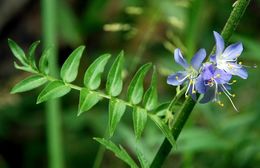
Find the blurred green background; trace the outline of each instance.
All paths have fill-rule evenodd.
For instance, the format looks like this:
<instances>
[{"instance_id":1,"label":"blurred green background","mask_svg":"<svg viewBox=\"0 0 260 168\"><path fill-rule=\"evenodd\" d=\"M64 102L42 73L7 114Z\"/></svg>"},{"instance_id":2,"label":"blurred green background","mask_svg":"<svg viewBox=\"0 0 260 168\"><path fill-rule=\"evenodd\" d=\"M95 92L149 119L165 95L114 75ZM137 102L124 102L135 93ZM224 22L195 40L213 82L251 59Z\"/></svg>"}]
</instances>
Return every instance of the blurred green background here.
<instances>
[{"instance_id":1,"label":"blurred green background","mask_svg":"<svg viewBox=\"0 0 260 168\"><path fill-rule=\"evenodd\" d=\"M214 44L213 30L220 32L232 9L235 1L231 0L220 0L216 1L204 0L142 0L58 0L58 18L59 64L61 65L73 49L81 44L85 44L87 51L83 57L76 83L82 86L82 79L87 66L99 55L106 52L112 53L114 58L123 49L126 54L126 63L125 75L126 86L138 67L147 62L151 62L156 65L159 73L159 94L160 102L169 100L174 96L175 88L166 84L167 75L181 68L173 62L172 51L177 47L182 49L188 60L200 48L204 46L209 53ZM12 38L26 50L32 42L42 39L41 1L25 0L0 0L0 145L0 168L22 168L47 167L46 118L44 111L44 104L36 105L36 99L40 89L21 94L10 95L9 92L12 86L29 74L14 69L13 64L14 59L7 45L7 38ZM233 85L233 90L236 94L234 102L240 110L236 113L228 100L223 96L225 106L221 107L213 103L196 106L177 143L177 148L173 150L163 167L197 167L201 168L206 167L243 167L247 168L260 166L260 73L259 68L248 68L249 76L248 80L237 79L237 83ZM85 168L93 165L99 145L92 137L103 137L108 121L108 102L104 101L96 106L93 110L78 117L76 116L78 99L79 94L74 91L62 99L62 137L64 148L65 164L66 168ZM244 44L244 51L241 58L244 64L251 66L258 65L260 61L260 0L252 0L235 34L231 37L231 42L240 41ZM124 116L113 138L114 142L121 144L134 156L135 141L130 110ZM151 161L163 139L163 134L149 121L142 138L141 147L149 161ZM103 158L102 167L116 168L127 167L124 163L115 157L113 153L106 151ZM41 54L41 48L37 53Z\"/></svg>"}]
</instances>

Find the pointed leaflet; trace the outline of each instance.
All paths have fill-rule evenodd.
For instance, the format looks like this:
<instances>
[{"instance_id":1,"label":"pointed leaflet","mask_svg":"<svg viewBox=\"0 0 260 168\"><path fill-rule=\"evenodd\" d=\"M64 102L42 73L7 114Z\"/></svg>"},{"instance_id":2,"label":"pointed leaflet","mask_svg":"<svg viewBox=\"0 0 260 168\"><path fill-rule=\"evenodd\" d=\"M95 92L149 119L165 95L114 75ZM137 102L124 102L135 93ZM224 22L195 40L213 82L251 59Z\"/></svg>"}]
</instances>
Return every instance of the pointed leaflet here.
<instances>
[{"instance_id":1,"label":"pointed leaflet","mask_svg":"<svg viewBox=\"0 0 260 168\"><path fill-rule=\"evenodd\" d=\"M49 70L48 69L48 58L50 57L51 51L53 48L54 47L49 47L45 49L42 54L39 61L39 68L40 72L44 74L48 74Z\"/></svg>"},{"instance_id":2,"label":"pointed leaflet","mask_svg":"<svg viewBox=\"0 0 260 168\"><path fill-rule=\"evenodd\" d=\"M145 157L141 150L139 150L136 146L136 150L137 156L142 168L150 168L150 164Z\"/></svg>"},{"instance_id":3,"label":"pointed leaflet","mask_svg":"<svg viewBox=\"0 0 260 168\"><path fill-rule=\"evenodd\" d=\"M36 49L40 43L40 41L37 41L33 43L30 47L28 53L28 59L31 66L36 70L37 70L37 68L35 60L35 53Z\"/></svg>"},{"instance_id":4,"label":"pointed leaflet","mask_svg":"<svg viewBox=\"0 0 260 168\"><path fill-rule=\"evenodd\" d=\"M9 39L8 38L8 43L11 50L14 55L23 65L27 65L27 59L24 52L13 40Z\"/></svg>"},{"instance_id":5,"label":"pointed leaflet","mask_svg":"<svg viewBox=\"0 0 260 168\"><path fill-rule=\"evenodd\" d=\"M78 116L82 114L84 112L89 110L96 104L97 104L100 99L100 96L96 93L91 91L86 88L84 88L80 90L80 94L79 107L78 114L77 114Z\"/></svg>"},{"instance_id":6,"label":"pointed leaflet","mask_svg":"<svg viewBox=\"0 0 260 168\"><path fill-rule=\"evenodd\" d=\"M112 137L116 128L116 127L118 124L125 111L126 107L125 103L122 102L122 101L114 99L115 98L112 98L109 103L109 137Z\"/></svg>"},{"instance_id":7,"label":"pointed leaflet","mask_svg":"<svg viewBox=\"0 0 260 168\"><path fill-rule=\"evenodd\" d=\"M147 90L144 96L143 102L145 109L149 111L154 110L157 106L158 101L157 88L157 74L155 68L154 66L154 68L151 84L149 88Z\"/></svg>"},{"instance_id":8,"label":"pointed leaflet","mask_svg":"<svg viewBox=\"0 0 260 168\"><path fill-rule=\"evenodd\" d=\"M29 66L24 66L18 65L15 61L14 63L14 67L17 69L29 72L33 73L37 73L37 71L33 69Z\"/></svg>"},{"instance_id":9,"label":"pointed leaflet","mask_svg":"<svg viewBox=\"0 0 260 168\"><path fill-rule=\"evenodd\" d=\"M146 63L148 64L143 65L137 72L133 78L128 88L128 92L127 93L129 101L133 104L137 104L141 102L143 94L143 89L144 91L143 85L143 81L146 74L150 68L152 64L150 63Z\"/></svg>"},{"instance_id":10,"label":"pointed leaflet","mask_svg":"<svg viewBox=\"0 0 260 168\"><path fill-rule=\"evenodd\" d=\"M100 86L101 80L101 74L103 73L105 66L106 65L109 58L110 58L110 54L104 54L95 60L89 67L85 73L84 80L84 85L91 90L95 90L96 89Z\"/></svg>"},{"instance_id":11,"label":"pointed leaflet","mask_svg":"<svg viewBox=\"0 0 260 168\"><path fill-rule=\"evenodd\" d=\"M106 90L108 94L114 97L118 96L121 93L123 85L122 74L123 62L123 58L124 54L123 51L121 51L114 62L108 74L106 86Z\"/></svg>"},{"instance_id":12,"label":"pointed leaflet","mask_svg":"<svg viewBox=\"0 0 260 168\"><path fill-rule=\"evenodd\" d=\"M64 81L69 83L75 80L77 76L78 72L78 69L81 57L85 48L85 46L80 46L77 48L71 53L62 66L61 70L60 75L63 80Z\"/></svg>"},{"instance_id":13,"label":"pointed leaflet","mask_svg":"<svg viewBox=\"0 0 260 168\"><path fill-rule=\"evenodd\" d=\"M172 134L170 129L169 128L158 116L151 114L149 114L149 116L152 120L158 127L162 132L164 135L168 140L171 144L172 146L176 146L176 143L174 138Z\"/></svg>"},{"instance_id":14,"label":"pointed leaflet","mask_svg":"<svg viewBox=\"0 0 260 168\"><path fill-rule=\"evenodd\" d=\"M39 95L37 99L37 104L38 104L45 101L63 96L68 93L71 89L70 87L65 85L62 81L53 81L49 83L42 91Z\"/></svg>"},{"instance_id":15,"label":"pointed leaflet","mask_svg":"<svg viewBox=\"0 0 260 168\"><path fill-rule=\"evenodd\" d=\"M12 93L24 92L30 90L31 90L40 86L47 82L47 79L45 77L38 75L35 75L28 77L25 79L21 81L12 88L11 93L14 94Z\"/></svg>"},{"instance_id":16,"label":"pointed leaflet","mask_svg":"<svg viewBox=\"0 0 260 168\"><path fill-rule=\"evenodd\" d=\"M133 110L133 123L135 135L138 140L140 138L146 124L147 118L147 112L143 109L139 107L134 107Z\"/></svg>"},{"instance_id":17,"label":"pointed leaflet","mask_svg":"<svg viewBox=\"0 0 260 168\"><path fill-rule=\"evenodd\" d=\"M135 162L129 155L126 151L121 145L120 148L112 142L108 140L99 138L95 138L93 139L97 141L101 144L105 146L108 150L112 151L115 155L126 163L132 168L138 168L138 167Z\"/></svg>"}]
</instances>

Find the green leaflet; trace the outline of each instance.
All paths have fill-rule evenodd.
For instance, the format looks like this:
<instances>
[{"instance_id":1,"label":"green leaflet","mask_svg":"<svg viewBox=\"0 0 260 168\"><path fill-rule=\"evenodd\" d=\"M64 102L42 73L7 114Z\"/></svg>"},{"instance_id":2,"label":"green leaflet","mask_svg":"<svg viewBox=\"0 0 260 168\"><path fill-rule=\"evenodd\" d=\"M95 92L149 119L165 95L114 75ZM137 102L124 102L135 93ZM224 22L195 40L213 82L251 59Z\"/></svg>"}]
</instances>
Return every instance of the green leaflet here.
<instances>
[{"instance_id":1,"label":"green leaflet","mask_svg":"<svg viewBox=\"0 0 260 168\"><path fill-rule=\"evenodd\" d=\"M171 144L172 146L176 146L176 143L171 131L167 125L157 116L152 114L149 114L149 116L152 120L158 127L162 132L164 135L168 140Z\"/></svg>"},{"instance_id":2,"label":"green leaflet","mask_svg":"<svg viewBox=\"0 0 260 168\"><path fill-rule=\"evenodd\" d=\"M82 57L83 52L85 48L85 46L80 46L74 50L69 56L64 63L61 69L60 75L63 80L64 81L69 83L75 80L76 78L78 73L78 69L81 57Z\"/></svg>"},{"instance_id":3,"label":"green leaflet","mask_svg":"<svg viewBox=\"0 0 260 168\"><path fill-rule=\"evenodd\" d=\"M129 101L133 104L137 104L141 102L143 94L143 89L144 91L143 85L143 81L146 74L150 68L152 64L150 63L146 63L148 64L143 65L137 72L131 82L128 88L128 92L127 93Z\"/></svg>"},{"instance_id":4,"label":"green leaflet","mask_svg":"<svg viewBox=\"0 0 260 168\"><path fill-rule=\"evenodd\" d=\"M80 95L79 106L79 110L77 115L79 116L80 115L84 112L90 110L94 105L98 103L98 102L101 98L100 97L97 93L90 91L86 88L84 88L80 90Z\"/></svg>"},{"instance_id":5,"label":"green leaflet","mask_svg":"<svg viewBox=\"0 0 260 168\"><path fill-rule=\"evenodd\" d=\"M39 95L37 99L37 104L38 104L45 101L63 96L68 93L71 89L68 85L67 87L62 81L55 80L57 81L53 81L48 84L42 91Z\"/></svg>"},{"instance_id":6,"label":"green leaflet","mask_svg":"<svg viewBox=\"0 0 260 168\"><path fill-rule=\"evenodd\" d=\"M157 74L154 66L154 70L153 72L151 84L150 86L145 93L144 97L143 102L145 109L149 111L154 110L157 106L158 101L157 86Z\"/></svg>"},{"instance_id":7,"label":"green leaflet","mask_svg":"<svg viewBox=\"0 0 260 168\"><path fill-rule=\"evenodd\" d=\"M35 75L28 77L25 79L21 81L12 88L11 92L12 94L20 92L24 92L30 90L31 90L40 86L47 82L47 79L45 77L38 75Z\"/></svg>"},{"instance_id":8,"label":"green leaflet","mask_svg":"<svg viewBox=\"0 0 260 168\"><path fill-rule=\"evenodd\" d=\"M16 44L18 43L15 43L12 39L8 39L8 43L11 50L14 55L21 63L21 64L26 65L27 65L27 61L24 51Z\"/></svg>"},{"instance_id":9,"label":"green leaflet","mask_svg":"<svg viewBox=\"0 0 260 168\"><path fill-rule=\"evenodd\" d=\"M112 142L103 138L102 139L100 138L95 138L93 139L97 141L101 144L105 146L108 150L112 151L115 155L116 156L122 160L126 163L132 168L138 168L138 167L134 160L133 160L122 146L117 146Z\"/></svg>"},{"instance_id":10,"label":"green leaflet","mask_svg":"<svg viewBox=\"0 0 260 168\"><path fill-rule=\"evenodd\" d=\"M44 74L48 74L49 71L48 66L48 59L51 53L51 50L54 48L52 47L48 47L50 48L46 48L43 52L40 58L39 63L39 68L40 72Z\"/></svg>"},{"instance_id":11,"label":"green leaflet","mask_svg":"<svg viewBox=\"0 0 260 168\"><path fill-rule=\"evenodd\" d=\"M29 66L24 66L18 65L15 61L14 63L14 67L17 69L29 72L33 73L37 73L37 71L36 71Z\"/></svg>"},{"instance_id":12,"label":"green leaflet","mask_svg":"<svg viewBox=\"0 0 260 168\"><path fill-rule=\"evenodd\" d=\"M37 48L40 43L40 41L38 41L34 42L29 48L28 55L29 64L36 70L37 70L37 68L35 60L35 52Z\"/></svg>"},{"instance_id":13,"label":"green leaflet","mask_svg":"<svg viewBox=\"0 0 260 168\"><path fill-rule=\"evenodd\" d=\"M114 62L108 74L106 86L106 90L108 94L114 97L118 96L121 93L123 86L122 72L123 66L123 59L124 53L125 52L121 51Z\"/></svg>"},{"instance_id":14,"label":"green leaflet","mask_svg":"<svg viewBox=\"0 0 260 168\"><path fill-rule=\"evenodd\" d=\"M150 164L145 157L141 150L139 150L136 146L136 150L137 156L142 168L150 168Z\"/></svg>"},{"instance_id":15,"label":"green leaflet","mask_svg":"<svg viewBox=\"0 0 260 168\"><path fill-rule=\"evenodd\" d=\"M110 54L104 54L95 60L89 67L85 73L84 78L84 85L91 90L95 90L96 89L100 86L101 80L101 74L103 73L105 66L106 65L109 58L110 58Z\"/></svg>"},{"instance_id":16,"label":"green leaflet","mask_svg":"<svg viewBox=\"0 0 260 168\"><path fill-rule=\"evenodd\" d=\"M124 102L117 100L113 98L112 98L109 103L109 137L112 137L117 126L120 121L120 120L124 113L126 108L126 106Z\"/></svg>"},{"instance_id":17,"label":"green leaflet","mask_svg":"<svg viewBox=\"0 0 260 168\"><path fill-rule=\"evenodd\" d=\"M134 107L133 110L133 123L135 135L138 140L140 138L146 124L147 118L147 114L146 110L139 107Z\"/></svg>"}]
</instances>

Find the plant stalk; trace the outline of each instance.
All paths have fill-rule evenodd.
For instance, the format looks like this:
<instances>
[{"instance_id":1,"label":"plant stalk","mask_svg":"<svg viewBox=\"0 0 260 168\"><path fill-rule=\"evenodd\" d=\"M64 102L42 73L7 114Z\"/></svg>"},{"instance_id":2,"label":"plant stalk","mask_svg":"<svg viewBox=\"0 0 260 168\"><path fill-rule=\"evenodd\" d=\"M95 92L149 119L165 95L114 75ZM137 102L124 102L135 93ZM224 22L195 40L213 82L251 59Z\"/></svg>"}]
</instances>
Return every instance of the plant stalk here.
<instances>
[{"instance_id":1,"label":"plant stalk","mask_svg":"<svg viewBox=\"0 0 260 168\"><path fill-rule=\"evenodd\" d=\"M46 124L48 152L48 168L63 168L64 164L62 142L61 119L61 110L60 103L59 99L55 99L47 102L46 105ZM57 37L57 17L57 0L41 0L42 13L42 17L43 39L43 44L45 48L52 46L52 50L49 58L48 58L50 74L57 77L58 75L58 68L57 57L58 53L57 46L58 48Z\"/></svg>"},{"instance_id":2,"label":"plant stalk","mask_svg":"<svg viewBox=\"0 0 260 168\"><path fill-rule=\"evenodd\" d=\"M224 40L228 41L233 33L237 27L248 5L250 1L251 0L238 0L231 13L223 29L221 34ZM188 97L185 101L181 109L177 114L175 119L173 123L172 133L175 139L176 140L190 115L196 103L196 102L191 99L191 97ZM165 138L156 155L153 161L152 160L151 168L158 168L162 166L165 160L169 154L172 148L172 147L169 141ZM211 51L214 52L214 49Z\"/></svg>"}]
</instances>

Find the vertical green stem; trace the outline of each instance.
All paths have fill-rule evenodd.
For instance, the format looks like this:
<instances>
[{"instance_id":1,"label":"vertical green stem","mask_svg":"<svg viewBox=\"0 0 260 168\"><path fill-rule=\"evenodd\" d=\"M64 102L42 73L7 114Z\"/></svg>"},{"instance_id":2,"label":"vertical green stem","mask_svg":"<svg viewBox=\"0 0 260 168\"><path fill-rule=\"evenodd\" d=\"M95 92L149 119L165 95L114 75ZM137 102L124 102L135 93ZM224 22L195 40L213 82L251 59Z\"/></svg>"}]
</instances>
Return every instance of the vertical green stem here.
<instances>
[{"instance_id":1,"label":"vertical green stem","mask_svg":"<svg viewBox=\"0 0 260 168\"><path fill-rule=\"evenodd\" d=\"M46 103L47 137L48 149L48 162L49 168L63 168L64 166L62 145L61 124L61 116L60 103L58 99L52 100ZM57 15L56 10L57 12L57 0L42 0L42 17L43 39L43 43L45 48L51 46L53 46L49 59L49 64L50 74L55 75L53 76L58 76L58 69L57 56L58 52L57 47L57 27L56 23L57 23L56 19Z\"/></svg>"},{"instance_id":2,"label":"vertical green stem","mask_svg":"<svg viewBox=\"0 0 260 168\"><path fill-rule=\"evenodd\" d=\"M250 1L251 0L238 0L225 25L225 26L222 31L222 36L225 41L228 41L231 36L235 30L241 19ZM178 112L173 124L172 132L175 139L176 141L178 137L188 118L196 103L189 96L184 103L180 111ZM166 158L169 154L171 150L172 147L168 140L165 138L164 142L163 142L158 151L151 165L151 168L156 168L161 167Z\"/></svg>"}]
</instances>

